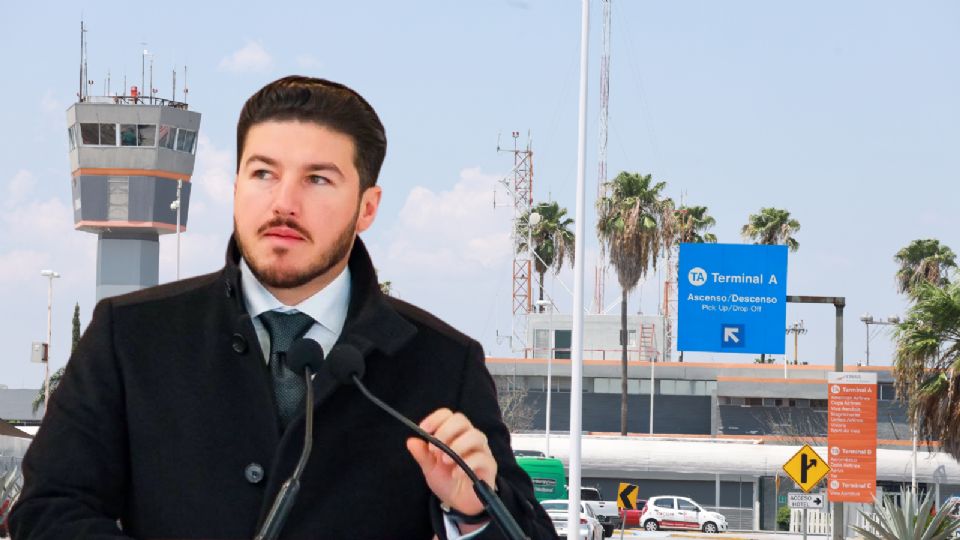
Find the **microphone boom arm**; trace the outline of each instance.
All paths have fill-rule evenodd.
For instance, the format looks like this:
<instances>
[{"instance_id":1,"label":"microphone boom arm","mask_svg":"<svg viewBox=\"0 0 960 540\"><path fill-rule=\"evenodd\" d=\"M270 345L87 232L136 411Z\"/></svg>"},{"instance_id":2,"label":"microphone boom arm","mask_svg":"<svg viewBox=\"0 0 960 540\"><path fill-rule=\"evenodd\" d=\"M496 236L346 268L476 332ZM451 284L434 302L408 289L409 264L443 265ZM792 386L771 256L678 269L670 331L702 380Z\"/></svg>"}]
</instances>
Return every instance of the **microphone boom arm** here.
<instances>
[{"instance_id":1,"label":"microphone boom arm","mask_svg":"<svg viewBox=\"0 0 960 540\"><path fill-rule=\"evenodd\" d=\"M359 379L356 374L352 374L352 379L355 384L365 396L386 412L398 420L418 435L438 448L455 461L470 479L476 494L493 521L497 524L505 535L512 540L524 540L528 538L507 510L492 488L485 482L465 463L461 457L444 443L430 434L372 394Z\"/></svg>"},{"instance_id":2,"label":"microphone boom arm","mask_svg":"<svg viewBox=\"0 0 960 540\"><path fill-rule=\"evenodd\" d=\"M304 447L294 472L288 480L284 482L255 540L275 540L279 535L289 513L293 506L300 489L300 478L307 462L312 448L313 410L313 401L312 374L309 364L303 368L306 384L305 440Z\"/></svg>"}]
</instances>

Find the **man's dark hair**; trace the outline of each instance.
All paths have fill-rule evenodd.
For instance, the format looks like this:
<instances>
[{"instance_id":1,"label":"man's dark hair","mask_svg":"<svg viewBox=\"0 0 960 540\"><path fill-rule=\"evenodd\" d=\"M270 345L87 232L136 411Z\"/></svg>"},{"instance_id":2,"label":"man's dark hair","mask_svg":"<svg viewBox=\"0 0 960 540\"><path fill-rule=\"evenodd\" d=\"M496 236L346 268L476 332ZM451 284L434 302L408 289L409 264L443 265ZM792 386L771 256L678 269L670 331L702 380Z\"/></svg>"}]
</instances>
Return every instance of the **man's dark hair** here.
<instances>
[{"instance_id":1,"label":"man's dark hair","mask_svg":"<svg viewBox=\"0 0 960 540\"><path fill-rule=\"evenodd\" d=\"M247 100L240 114L237 127L237 169L238 173L247 134L250 128L259 123L270 121L293 121L311 122L349 136L353 141L355 148L354 164L359 173L361 193L376 183L386 150L386 139L384 127L372 106L359 94L345 85L323 79L301 76L288 76L267 84Z\"/></svg>"}]
</instances>

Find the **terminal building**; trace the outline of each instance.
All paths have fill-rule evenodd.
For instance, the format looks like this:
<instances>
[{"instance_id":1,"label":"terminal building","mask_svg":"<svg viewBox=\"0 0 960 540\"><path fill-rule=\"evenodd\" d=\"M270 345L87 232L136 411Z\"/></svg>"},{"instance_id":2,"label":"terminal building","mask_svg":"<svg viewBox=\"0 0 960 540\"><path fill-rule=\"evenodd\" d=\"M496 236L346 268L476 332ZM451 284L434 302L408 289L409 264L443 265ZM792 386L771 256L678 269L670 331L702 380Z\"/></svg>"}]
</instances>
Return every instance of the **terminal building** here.
<instances>
[{"instance_id":1,"label":"terminal building","mask_svg":"<svg viewBox=\"0 0 960 540\"><path fill-rule=\"evenodd\" d=\"M620 360L610 355L605 359L584 360L581 449L582 485L598 487L605 498L614 499L620 481L639 485L639 499L657 495L689 496L705 507L723 512L733 530L774 530L777 507L785 504L787 491L797 491L781 467L803 444L810 444L822 456L826 456L827 377L832 365L752 364L630 361L628 367L628 436L620 437ZM514 449L538 450L567 462L570 401L570 360L538 358L486 358L486 364L502 395L518 393L533 415L530 425L511 431ZM869 371L878 375L878 416L877 486L886 493L897 493L902 485L910 483L912 465L911 432L903 405L895 400L891 368L853 366L847 371ZM0 433L0 443L7 444L17 458L22 455L43 414L29 407L38 390L0 389L0 416L25 433ZM940 502L960 491L960 465L953 458L922 442L916 458L916 478L921 488L933 491ZM551 434L546 434L547 366L551 368ZM856 524L858 505L846 504L847 524ZM651 391L653 387L653 429L650 425Z\"/></svg>"},{"instance_id":2,"label":"terminal building","mask_svg":"<svg viewBox=\"0 0 960 540\"><path fill-rule=\"evenodd\" d=\"M582 486L597 486L608 500L614 498L620 481L639 485L639 499L657 495L686 495L725 514L732 529L775 530L776 506L785 504L786 492L798 490L780 468L804 444L809 444L825 457L827 418L827 376L834 364L806 365L628 361L628 436L620 437L621 369L619 354L607 349L605 359L585 359L583 369L582 427ZM513 448L543 451L567 461L572 363L560 349L552 358L487 358L486 363L501 393L519 392L532 414L531 426L514 433ZM902 485L911 483L912 435L904 405L896 400L891 368L852 365L845 369L878 374L878 441L877 490L897 494ZM960 491L960 463L921 441L915 474L921 488L935 491L940 502ZM548 366L551 377L551 440L547 449L546 416ZM847 524L856 524L858 505L846 504Z\"/></svg>"}]
</instances>

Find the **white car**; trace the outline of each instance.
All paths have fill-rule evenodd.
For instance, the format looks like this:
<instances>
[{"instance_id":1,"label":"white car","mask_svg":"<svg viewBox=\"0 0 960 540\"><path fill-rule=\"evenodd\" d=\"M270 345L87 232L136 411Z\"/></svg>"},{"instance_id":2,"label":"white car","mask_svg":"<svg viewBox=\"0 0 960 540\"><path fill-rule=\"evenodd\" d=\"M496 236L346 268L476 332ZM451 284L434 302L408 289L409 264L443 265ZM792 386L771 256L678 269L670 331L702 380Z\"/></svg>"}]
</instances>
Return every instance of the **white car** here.
<instances>
[{"instance_id":1,"label":"white car","mask_svg":"<svg viewBox=\"0 0 960 540\"><path fill-rule=\"evenodd\" d=\"M652 531L664 529L698 530L708 533L726 532L727 528L726 518L721 514L705 510L693 500L685 497L675 496L656 496L648 499L640 517L640 524L645 530Z\"/></svg>"},{"instance_id":2,"label":"white car","mask_svg":"<svg viewBox=\"0 0 960 540\"><path fill-rule=\"evenodd\" d=\"M953 519L960 519L960 496L953 495L946 500L941 507L941 511L948 511ZM960 538L960 528L956 528L953 533L953 538Z\"/></svg>"},{"instance_id":3,"label":"white car","mask_svg":"<svg viewBox=\"0 0 960 540\"><path fill-rule=\"evenodd\" d=\"M540 503L550 517L557 533L561 538L583 540L603 540L603 528L590 508L581 501L580 521L579 534L575 536L567 535L569 500L547 500Z\"/></svg>"}]
</instances>

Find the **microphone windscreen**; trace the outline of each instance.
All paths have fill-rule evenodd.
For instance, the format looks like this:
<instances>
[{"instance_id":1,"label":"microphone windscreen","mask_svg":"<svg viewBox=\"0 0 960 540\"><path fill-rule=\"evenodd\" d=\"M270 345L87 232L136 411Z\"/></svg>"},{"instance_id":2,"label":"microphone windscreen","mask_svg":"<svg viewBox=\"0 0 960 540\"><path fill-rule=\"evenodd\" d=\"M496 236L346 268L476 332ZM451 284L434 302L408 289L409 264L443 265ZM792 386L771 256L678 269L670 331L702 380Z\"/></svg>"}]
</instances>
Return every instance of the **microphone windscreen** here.
<instances>
[{"instance_id":1,"label":"microphone windscreen","mask_svg":"<svg viewBox=\"0 0 960 540\"><path fill-rule=\"evenodd\" d=\"M365 362L362 354L355 346L348 344L342 343L334 346L327 360L328 368L335 379L342 384L348 385L353 383L352 377L355 376L362 379L365 369Z\"/></svg>"},{"instance_id":2,"label":"microphone windscreen","mask_svg":"<svg viewBox=\"0 0 960 540\"><path fill-rule=\"evenodd\" d=\"M316 373L320 368L324 361L324 352L320 344L316 340L304 338L296 340L291 346L286 354L286 363L288 368L301 377L304 375L306 365L311 367L312 372Z\"/></svg>"}]
</instances>

